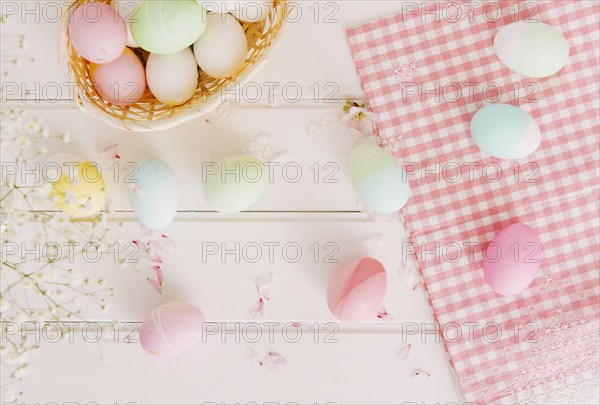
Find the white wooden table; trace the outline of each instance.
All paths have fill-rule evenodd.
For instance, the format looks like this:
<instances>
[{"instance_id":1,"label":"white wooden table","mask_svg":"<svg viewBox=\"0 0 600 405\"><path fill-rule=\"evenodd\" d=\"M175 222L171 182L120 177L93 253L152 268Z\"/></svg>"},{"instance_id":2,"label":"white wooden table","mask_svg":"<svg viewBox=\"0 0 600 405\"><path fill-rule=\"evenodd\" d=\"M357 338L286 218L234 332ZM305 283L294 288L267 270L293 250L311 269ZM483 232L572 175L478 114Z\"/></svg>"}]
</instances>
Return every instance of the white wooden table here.
<instances>
[{"instance_id":1,"label":"white wooden table","mask_svg":"<svg viewBox=\"0 0 600 405\"><path fill-rule=\"evenodd\" d=\"M330 114L338 114L341 100L363 98L344 33L348 27L402 10L400 1L296 1L297 18L287 24L283 37L261 69L227 97L241 107L241 118L229 127L195 119L173 130L142 134L117 131L79 111L72 102L57 60L58 24L53 9L63 1L0 1L3 11L17 12L2 28L2 34L26 34L34 61L11 73L4 83L11 83L5 104L25 108L31 116L41 115L53 133L68 131L73 136L69 145L58 145L49 154L68 152L96 160L100 150L117 142L125 162L152 156L165 160L176 172L182 195L179 215L165 232L181 244L184 251L165 258L165 296L169 299L181 299L198 305L220 331L209 334L188 354L172 360L157 361L147 356L137 344L125 343L123 338L101 343L102 352L111 362L101 366L96 346L81 341L53 343L45 342L31 363L33 369L20 386L28 403L49 402L168 404L204 403L329 403L348 404L445 403L459 400L447 355L437 335L415 332L434 328L433 317L422 288L412 289L419 279L412 263L403 264L399 248L407 236L400 222L370 222L360 210L345 166L356 141L340 126L329 126L320 136L310 136L308 128ZM239 152L260 133L270 136L273 149L281 152L303 172L298 182L287 181L280 171L251 212L229 217L212 212L202 197L200 165L207 155L216 160ZM325 303L326 282L339 265L325 259L326 252L341 263L364 254L379 258L387 268L390 286L384 308L395 317L392 322L378 321L356 325L339 325L334 342L325 343L328 323L334 321ZM85 274L106 277L116 294L111 302L112 310L105 316L83 305L84 314L94 321L138 322L162 300L141 277L106 260L100 265L77 263ZM303 255L293 264L276 248L273 263L266 259L256 262L202 255L205 246L244 246L252 242L300 245ZM125 196L126 186L105 176L117 213L113 221L124 220L126 224L116 232L125 239L133 239L140 233ZM274 292L263 317L254 321L248 313L257 300L255 279L270 271L275 277ZM285 368L269 373L246 359L247 348L263 355L271 350L283 354L289 363ZM222 335L221 330L256 323L264 329L258 344L248 334ZM304 333L298 342L285 341L280 330L289 322L302 322ZM413 346L408 360L398 361L397 352L409 343ZM432 377L422 380L411 377L418 368L429 372ZM270 335L267 322L279 323ZM315 336L314 323L326 328ZM326 243L333 243L332 252L323 250ZM315 243L321 255L315 261ZM337 182L324 182L326 174Z\"/></svg>"}]
</instances>

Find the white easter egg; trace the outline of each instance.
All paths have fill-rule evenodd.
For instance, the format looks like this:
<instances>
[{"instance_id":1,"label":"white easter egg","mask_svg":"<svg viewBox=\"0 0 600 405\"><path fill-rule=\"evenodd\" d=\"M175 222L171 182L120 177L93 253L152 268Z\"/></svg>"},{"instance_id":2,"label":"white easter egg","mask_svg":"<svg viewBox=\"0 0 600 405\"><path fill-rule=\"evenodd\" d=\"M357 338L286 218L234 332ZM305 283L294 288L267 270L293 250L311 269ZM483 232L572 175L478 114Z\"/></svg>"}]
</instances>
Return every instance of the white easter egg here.
<instances>
[{"instance_id":1,"label":"white easter egg","mask_svg":"<svg viewBox=\"0 0 600 405\"><path fill-rule=\"evenodd\" d=\"M112 0L111 6L116 9L119 14L125 22L127 29L127 46L131 48L139 48L139 46L131 34L130 23L134 15L138 11L139 7L144 0Z\"/></svg>"},{"instance_id":2,"label":"white easter egg","mask_svg":"<svg viewBox=\"0 0 600 405\"><path fill-rule=\"evenodd\" d=\"M214 209L222 213L237 213L247 209L260 198L266 187L269 175L266 166L257 158L248 155L232 156L214 165L208 165L205 173L204 196L209 205Z\"/></svg>"},{"instance_id":3,"label":"white easter egg","mask_svg":"<svg viewBox=\"0 0 600 405\"><path fill-rule=\"evenodd\" d=\"M131 175L128 192L129 200L138 220L146 227L152 229L162 229L169 225L176 215L179 203L179 191L175 175L171 168L163 161L155 158L142 159L137 163L135 172Z\"/></svg>"},{"instance_id":4,"label":"white easter egg","mask_svg":"<svg viewBox=\"0 0 600 405\"><path fill-rule=\"evenodd\" d=\"M190 48L186 48L174 54L162 55L151 53L148 58L146 66L146 72L147 84L153 95L161 102L168 105L179 105L184 103L190 99L194 94L197 88L199 75L195 58Z\"/></svg>"},{"instance_id":5,"label":"white easter egg","mask_svg":"<svg viewBox=\"0 0 600 405\"><path fill-rule=\"evenodd\" d=\"M237 0L235 4L234 10L231 10L232 14L241 21L252 22L257 22L266 19L274 6L274 0Z\"/></svg>"},{"instance_id":6,"label":"white easter egg","mask_svg":"<svg viewBox=\"0 0 600 405\"><path fill-rule=\"evenodd\" d=\"M569 56L569 50L567 42L562 33L553 27L544 23L516 22L503 27L494 38L494 50L501 61L510 69L524 76L534 78L541 78L550 76L558 72L567 64Z\"/></svg>"},{"instance_id":7,"label":"white easter egg","mask_svg":"<svg viewBox=\"0 0 600 405\"><path fill-rule=\"evenodd\" d=\"M215 13L226 13L231 12L235 10L235 0L196 0L196 2L203 6L208 12Z\"/></svg>"},{"instance_id":8,"label":"white easter egg","mask_svg":"<svg viewBox=\"0 0 600 405\"><path fill-rule=\"evenodd\" d=\"M193 48L196 61L202 70L211 77L219 78L223 78L231 76L237 72L243 64L246 58L248 50L248 44L244 31L239 23L234 17L229 14L208 14L208 27L203 35L195 42Z\"/></svg>"}]
</instances>

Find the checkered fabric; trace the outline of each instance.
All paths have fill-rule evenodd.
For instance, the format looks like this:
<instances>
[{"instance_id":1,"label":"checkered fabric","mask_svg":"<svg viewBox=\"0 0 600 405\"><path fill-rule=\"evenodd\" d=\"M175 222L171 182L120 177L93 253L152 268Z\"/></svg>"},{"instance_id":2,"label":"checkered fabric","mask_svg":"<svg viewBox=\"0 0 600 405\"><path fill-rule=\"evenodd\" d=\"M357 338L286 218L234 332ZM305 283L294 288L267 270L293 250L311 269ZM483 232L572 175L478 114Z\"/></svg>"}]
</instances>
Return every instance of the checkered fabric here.
<instances>
[{"instance_id":1,"label":"checkered fabric","mask_svg":"<svg viewBox=\"0 0 600 405\"><path fill-rule=\"evenodd\" d=\"M573 393L582 382L597 380L599 364L599 190L598 171L600 160L599 1L449 1L441 2L404 2L401 13L347 30L347 35L369 108L378 115L377 128L382 144L402 159L410 181L412 195L402 212L437 320L465 400L482 403L515 401L530 398L550 398L557 403L580 400ZM492 40L500 28L515 21L544 22L560 30L569 44L570 59L566 67L550 78L527 79L504 66L495 54ZM500 230L515 222L526 223L537 231L541 239L542 265L531 287L514 297L499 296L486 285L482 269L482 251ZM470 136L469 123L475 112L486 104L503 102L517 105L529 113L539 125L543 137L540 146L534 154L517 161L502 161L488 156L477 147Z\"/></svg>"}]
</instances>

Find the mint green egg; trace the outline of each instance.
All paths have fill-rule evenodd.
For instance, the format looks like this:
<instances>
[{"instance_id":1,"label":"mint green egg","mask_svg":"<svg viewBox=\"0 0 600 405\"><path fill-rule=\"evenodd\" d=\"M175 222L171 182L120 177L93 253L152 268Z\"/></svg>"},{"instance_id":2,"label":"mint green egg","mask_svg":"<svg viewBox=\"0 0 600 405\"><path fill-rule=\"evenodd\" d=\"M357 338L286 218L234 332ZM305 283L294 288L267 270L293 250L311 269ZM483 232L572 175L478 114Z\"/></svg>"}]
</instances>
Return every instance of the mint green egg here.
<instances>
[{"instance_id":1,"label":"mint green egg","mask_svg":"<svg viewBox=\"0 0 600 405\"><path fill-rule=\"evenodd\" d=\"M129 185L128 195L131 206L139 221L148 228L157 230L162 229L169 225L175 217L178 209L179 201L179 191L177 181L174 173L170 167L163 161L155 158L142 159L137 163L135 172L132 173Z\"/></svg>"},{"instance_id":2,"label":"mint green egg","mask_svg":"<svg viewBox=\"0 0 600 405\"><path fill-rule=\"evenodd\" d=\"M517 107L506 104L491 104L480 109L471 120L470 129L473 140L482 151L494 157L501 159L519 159L527 156L534 152L539 145L541 138L540 130L535 121L528 113Z\"/></svg>"},{"instance_id":3,"label":"mint green egg","mask_svg":"<svg viewBox=\"0 0 600 405\"><path fill-rule=\"evenodd\" d=\"M207 11L194 0L148 0L141 4L131 20L130 25L131 34L138 45L149 52L163 55L176 53L192 45L204 32L207 26Z\"/></svg>"},{"instance_id":4,"label":"mint green egg","mask_svg":"<svg viewBox=\"0 0 600 405\"><path fill-rule=\"evenodd\" d=\"M204 198L212 208L222 213L238 213L247 209L259 200L265 189L269 178L268 170L261 160L249 155L240 155L231 157L215 164L205 164L204 181Z\"/></svg>"},{"instance_id":5,"label":"mint green egg","mask_svg":"<svg viewBox=\"0 0 600 405\"><path fill-rule=\"evenodd\" d=\"M396 158L383 148L369 144L364 144L356 147L352 153L349 164L350 173L353 185L358 195L369 209L381 213L393 213L401 209L406 203L410 195L409 183L401 164Z\"/></svg>"}]
</instances>

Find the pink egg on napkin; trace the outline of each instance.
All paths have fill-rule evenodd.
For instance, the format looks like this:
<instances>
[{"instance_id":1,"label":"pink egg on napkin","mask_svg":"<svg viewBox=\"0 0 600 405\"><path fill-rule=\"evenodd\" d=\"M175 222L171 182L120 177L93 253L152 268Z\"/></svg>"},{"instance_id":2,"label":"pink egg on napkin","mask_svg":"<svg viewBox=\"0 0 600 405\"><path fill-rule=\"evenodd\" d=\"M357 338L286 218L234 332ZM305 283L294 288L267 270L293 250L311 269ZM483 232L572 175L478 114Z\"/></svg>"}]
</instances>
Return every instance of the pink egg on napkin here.
<instances>
[{"instance_id":1,"label":"pink egg on napkin","mask_svg":"<svg viewBox=\"0 0 600 405\"><path fill-rule=\"evenodd\" d=\"M75 50L87 61L99 64L109 63L121 56L125 48L127 40L127 29L124 21L118 13L112 8L104 3L96 2L88 2L78 7L69 19L68 32L72 44Z\"/></svg>"},{"instance_id":2,"label":"pink egg on napkin","mask_svg":"<svg viewBox=\"0 0 600 405\"><path fill-rule=\"evenodd\" d=\"M190 304L177 302L163 305L155 309L147 316L143 322L139 333L140 343L143 349L152 356L158 358L168 358L175 357L182 354L190 349L195 345L202 335L203 325L205 318L203 312L196 307Z\"/></svg>"},{"instance_id":3,"label":"pink egg on napkin","mask_svg":"<svg viewBox=\"0 0 600 405\"><path fill-rule=\"evenodd\" d=\"M387 289L387 276L384 266L376 259L369 257L365 257L346 264L336 271L329 283L327 294L327 300L330 311L338 320L349 322L357 322L367 320L374 316L381 305Z\"/></svg>"},{"instance_id":4,"label":"pink egg on napkin","mask_svg":"<svg viewBox=\"0 0 600 405\"><path fill-rule=\"evenodd\" d=\"M144 93L146 88L146 79L144 67L138 57L130 50L126 48L124 53L114 61L106 64L95 65L90 67L90 73L93 85L103 99L119 106L127 106L135 103L140 100Z\"/></svg>"},{"instance_id":5,"label":"pink egg on napkin","mask_svg":"<svg viewBox=\"0 0 600 405\"><path fill-rule=\"evenodd\" d=\"M540 266L541 255L539 238L536 232L530 227L521 223L515 223L502 230L489 245L484 254L483 272L485 280L492 290L503 296L511 296L522 292L532 283Z\"/></svg>"}]
</instances>

